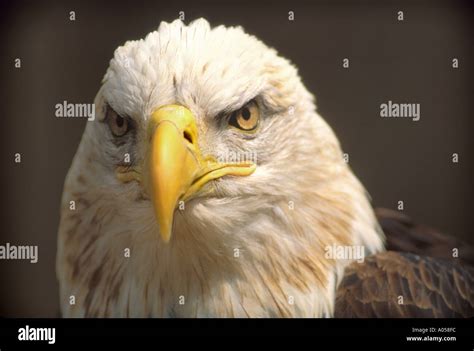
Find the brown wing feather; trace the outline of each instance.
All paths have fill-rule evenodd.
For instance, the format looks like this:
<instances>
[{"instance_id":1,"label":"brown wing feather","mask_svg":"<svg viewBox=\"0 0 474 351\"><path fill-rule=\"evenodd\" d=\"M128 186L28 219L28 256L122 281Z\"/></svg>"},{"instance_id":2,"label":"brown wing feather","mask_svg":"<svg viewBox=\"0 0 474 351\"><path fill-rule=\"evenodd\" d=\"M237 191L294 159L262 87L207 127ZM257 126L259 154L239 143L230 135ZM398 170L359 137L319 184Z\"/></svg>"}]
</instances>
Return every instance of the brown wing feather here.
<instances>
[{"instance_id":1,"label":"brown wing feather","mask_svg":"<svg viewBox=\"0 0 474 351\"><path fill-rule=\"evenodd\" d=\"M345 276L337 291L335 317L389 317L393 318L404 317L474 317L474 268L459 265L450 261L419 256L407 253L385 252L367 258L364 263L353 263L347 268Z\"/></svg>"},{"instance_id":2,"label":"brown wing feather","mask_svg":"<svg viewBox=\"0 0 474 351\"><path fill-rule=\"evenodd\" d=\"M378 207L375 211L377 218L386 236L386 242L387 250L393 251L408 252L423 256L437 257L452 260L464 264L469 264L474 266L474 247L463 241L452 236L446 235L426 225L414 223L411 218L400 212ZM458 257L453 257L453 249L458 249L455 253Z\"/></svg>"}]
</instances>

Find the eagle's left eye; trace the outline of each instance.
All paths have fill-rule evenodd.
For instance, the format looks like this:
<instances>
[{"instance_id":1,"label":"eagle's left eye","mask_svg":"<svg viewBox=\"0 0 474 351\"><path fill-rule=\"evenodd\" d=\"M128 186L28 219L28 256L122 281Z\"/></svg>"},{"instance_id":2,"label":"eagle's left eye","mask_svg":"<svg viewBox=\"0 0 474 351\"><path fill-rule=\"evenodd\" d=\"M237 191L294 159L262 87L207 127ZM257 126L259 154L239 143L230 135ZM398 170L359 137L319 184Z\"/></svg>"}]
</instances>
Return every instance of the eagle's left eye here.
<instances>
[{"instance_id":1,"label":"eagle's left eye","mask_svg":"<svg viewBox=\"0 0 474 351\"><path fill-rule=\"evenodd\" d=\"M111 131L114 136L119 137L120 137L126 134L130 129L131 124L128 118L124 117L123 117L118 114L109 106L107 106L106 116L106 120Z\"/></svg>"},{"instance_id":2,"label":"eagle's left eye","mask_svg":"<svg viewBox=\"0 0 474 351\"><path fill-rule=\"evenodd\" d=\"M260 112L257 104L255 101L251 101L244 106L238 110L233 112L231 116L229 121L229 125L230 125L244 131L254 131L257 127L259 122L260 116Z\"/></svg>"}]
</instances>

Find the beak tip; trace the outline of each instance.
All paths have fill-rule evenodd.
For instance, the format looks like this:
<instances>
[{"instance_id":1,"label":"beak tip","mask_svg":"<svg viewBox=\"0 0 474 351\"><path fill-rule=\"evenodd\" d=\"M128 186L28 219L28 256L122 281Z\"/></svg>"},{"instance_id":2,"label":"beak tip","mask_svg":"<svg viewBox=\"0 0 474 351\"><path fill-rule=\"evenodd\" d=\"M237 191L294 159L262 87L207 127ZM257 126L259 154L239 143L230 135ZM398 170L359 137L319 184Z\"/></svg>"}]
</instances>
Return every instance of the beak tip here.
<instances>
[{"instance_id":1,"label":"beak tip","mask_svg":"<svg viewBox=\"0 0 474 351\"><path fill-rule=\"evenodd\" d=\"M169 243L171 236L171 227L165 227L167 228L161 227L160 226L160 231L161 239L162 239L164 243Z\"/></svg>"}]
</instances>

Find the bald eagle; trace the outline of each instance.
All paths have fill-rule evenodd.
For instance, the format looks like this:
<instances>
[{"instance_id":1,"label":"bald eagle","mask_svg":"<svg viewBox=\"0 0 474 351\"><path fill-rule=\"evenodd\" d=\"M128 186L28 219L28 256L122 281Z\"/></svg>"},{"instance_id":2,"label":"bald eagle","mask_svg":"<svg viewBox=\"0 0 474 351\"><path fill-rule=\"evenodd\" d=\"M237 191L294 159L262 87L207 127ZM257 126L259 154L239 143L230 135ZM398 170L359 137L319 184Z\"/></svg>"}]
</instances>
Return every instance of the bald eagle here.
<instances>
[{"instance_id":1,"label":"bald eagle","mask_svg":"<svg viewBox=\"0 0 474 351\"><path fill-rule=\"evenodd\" d=\"M305 88L295 67L285 58L239 27L211 27L205 19L199 19L186 26L180 20L164 24L141 40L128 42L116 50L95 100L96 119L88 123L64 185L58 238L57 275L59 281L62 314L67 317L255 317L410 316L474 316L474 270L447 261L421 257L414 251L402 253L385 250L384 234L363 187L344 160L338 140L330 127L316 111L313 95ZM71 210L69 201L75 201L76 208Z\"/></svg>"}]
</instances>

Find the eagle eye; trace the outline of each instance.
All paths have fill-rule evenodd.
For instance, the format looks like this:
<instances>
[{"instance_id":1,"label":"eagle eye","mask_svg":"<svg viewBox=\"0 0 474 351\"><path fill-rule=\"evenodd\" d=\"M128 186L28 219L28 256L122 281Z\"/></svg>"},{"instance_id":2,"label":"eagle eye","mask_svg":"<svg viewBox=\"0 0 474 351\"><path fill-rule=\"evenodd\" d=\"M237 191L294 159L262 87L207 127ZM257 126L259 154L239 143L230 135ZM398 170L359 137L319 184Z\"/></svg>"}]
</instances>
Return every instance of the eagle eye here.
<instances>
[{"instance_id":1,"label":"eagle eye","mask_svg":"<svg viewBox=\"0 0 474 351\"><path fill-rule=\"evenodd\" d=\"M112 134L116 137L120 137L125 135L131 128L131 123L129 118L121 116L117 113L109 106L107 106L106 115L106 120Z\"/></svg>"},{"instance_id":2,"label":"eagle eye","mask_svg":"<svg viewBox=\"0 0 474 351\"><path fill-rule=\"evenodd\" d=\"M255 101L251 101L238 110L232 113L228 124L243 131L248 131L246 132L254 131L257 127L259 123L260 117L260 112L257 104Z\"/></svg>"}]
</instances>

